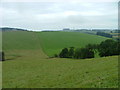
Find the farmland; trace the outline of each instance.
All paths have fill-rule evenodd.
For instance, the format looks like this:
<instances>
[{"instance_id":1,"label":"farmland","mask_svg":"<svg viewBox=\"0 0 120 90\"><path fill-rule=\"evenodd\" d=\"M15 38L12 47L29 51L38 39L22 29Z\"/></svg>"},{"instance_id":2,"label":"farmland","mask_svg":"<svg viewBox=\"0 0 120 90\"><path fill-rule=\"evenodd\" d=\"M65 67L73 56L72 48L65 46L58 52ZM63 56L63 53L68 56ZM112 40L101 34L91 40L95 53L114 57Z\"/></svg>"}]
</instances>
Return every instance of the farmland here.
<instances>
[{"instance_id":1,"label":"farmland","mask_svg":"<svg viewBox=\"0 0 120 90\"><path fill-rule=\"evenodd\" d=\"M91 87L103 88L107 87L112 88L117 88L118 86L118 56L105 57L101 58L85 59L72 59L50 58L46 55L53 55L54 53L58 53L62 48L67 47L75 46L76 47L83 47L88 43L99 43L107 38L99 36L80 33L66 32L44 32L40 33L21 31L17 31L13 32L3 32L3 49L5 53L6 57L6 61L3 62L3 79L2 84L3 82L3 88L93 88Z\"/></svg>"},{"instance_id":2,"label":"farmland","mask_svg":"<svg viewBox=\"0 0 120 90\"><path fill-rule=\"evenodd\" d=\"M84 46L90 43L91 44L96 44L100 43L100 42L105 40L108 39L108 38L95 35L93 35L77 32L43 32L38 36L40 36L42 44L42 47L45 53L47 53L48 56L51 56L55 54L58 54L62 49L68 47L66 48L73 47L77 48L86 47Z\"/></svg>"}]
</instances>

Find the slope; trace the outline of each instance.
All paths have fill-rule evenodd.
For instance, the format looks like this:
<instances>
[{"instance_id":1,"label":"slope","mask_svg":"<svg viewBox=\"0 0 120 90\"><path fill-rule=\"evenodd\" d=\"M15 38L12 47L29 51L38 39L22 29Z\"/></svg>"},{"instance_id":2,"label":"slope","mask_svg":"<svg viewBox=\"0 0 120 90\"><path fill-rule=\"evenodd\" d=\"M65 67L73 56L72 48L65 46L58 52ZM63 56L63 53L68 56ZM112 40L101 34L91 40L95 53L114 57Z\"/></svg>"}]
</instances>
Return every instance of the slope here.
<instances>
[{"instance_id":1,"label":"slope","mask_svg":"<svg viewBox=\"0 0 120 90\"><path fill-rule=\"evenodd\" d=\"M62 50L60 49L72 47L79 48L83 47L88 44L97 44L104 40L109 39L101 36L87 34L78 32L41 32L43 33L38 33L41 39L41 41L42 47L45 53L49 56L54 56L52 55L57 54Z\"/></svg>"}]
</instances>

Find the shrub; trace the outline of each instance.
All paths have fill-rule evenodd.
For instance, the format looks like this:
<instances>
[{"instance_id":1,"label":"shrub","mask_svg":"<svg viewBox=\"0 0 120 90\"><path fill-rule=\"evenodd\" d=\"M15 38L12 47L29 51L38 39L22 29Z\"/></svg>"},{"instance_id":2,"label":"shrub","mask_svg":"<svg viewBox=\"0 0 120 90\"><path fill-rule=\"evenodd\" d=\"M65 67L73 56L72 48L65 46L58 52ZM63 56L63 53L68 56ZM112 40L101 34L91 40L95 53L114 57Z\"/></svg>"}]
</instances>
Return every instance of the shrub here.
<instances>
[{"instance_id":1,"label":"shrub","mask_svg":"<svg viewBox=\"0 0 120 90\"><path fill-rule=\"evenodd\" d=\"M4 52L0 52L0 61L5 61L5 57Z\"/></svg>"},{"instance_id":2,"label":"shrub","mask_svg":"<svg viewBox=\"0 0 120 90\"><path fill-rule=\"evenodd\" d=\"M58 55L56 54L54 54L54 57L58 57Z\"/></svg>"}]
</instances>

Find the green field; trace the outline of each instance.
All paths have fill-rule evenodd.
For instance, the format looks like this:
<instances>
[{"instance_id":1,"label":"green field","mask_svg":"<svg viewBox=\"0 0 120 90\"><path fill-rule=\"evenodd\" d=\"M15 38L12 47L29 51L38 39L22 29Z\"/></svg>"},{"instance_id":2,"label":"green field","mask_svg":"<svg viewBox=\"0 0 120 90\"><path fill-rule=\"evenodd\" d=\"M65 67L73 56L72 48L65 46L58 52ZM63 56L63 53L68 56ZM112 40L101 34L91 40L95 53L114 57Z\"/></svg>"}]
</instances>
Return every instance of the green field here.
<instances>
[{"instance_id":1,"label":"green field","mask_svg":"<svg viewBox=\"0 0 120 90\"><path fill-rule=\"evenodd\" d=\"M108 39L108 38L96 35L92 35L78 32L41 32L43 33L39 33L40 39L41 37L42 47L45 53L47 53L48 56L54 56L52 55L57 54L64 48L66 48L73 47L77 48L86 47L84 46L90 43L91 44L96 44L100 43L100 42L105 40Z\"/></svg>"},{"instance_id":2,"label":"green field","mask_svg":"<svg viewBox=\"0 0 120 90\"><path fill-rule=\"evenodd\" d=\"M16 31L12 32L3 32L2 36L3 34L3 49L6 50L17 50L15 49L19 50L23 49L21 50L27 50L34 49L32 50L39 49L40 49L40 42L38 36L37 36L32 32L19 31Z\"/></svg>"},{"instance_id":3,"label":"green field","mask_svg":"<svg viewBox=\"0 0 120 90\"><path fill-rule=\"evenodd\" d=\"M86 44L91 42L92 43L98 43L101 41L107 39L105 38L100 36L83 34L82 33L52 32L44 32L40 33L30 32L3 32L3 49L5 53L6 59L7 60L2 63L3 64L2 69L3 67L3 79L2 84L3 82L3 88L93 88L91 87L103 88L107 87L112 88L117 88L118 86L118 56L105 57L101 58L87 59L67 59L55 58L51 58L47 57L43 51L43 50L49 55L51 55L59 51L61 48L73 46L77 47L81 46L82 47ZM56 50L49 50L50 48L54 49ZM78 42L78 36L80 40ZM66 40L64 40L65 38L66 36ZM84 39L87 37L88 39ZM68 36L71 35L73 36Z\"/></svg>"}]
</instances>

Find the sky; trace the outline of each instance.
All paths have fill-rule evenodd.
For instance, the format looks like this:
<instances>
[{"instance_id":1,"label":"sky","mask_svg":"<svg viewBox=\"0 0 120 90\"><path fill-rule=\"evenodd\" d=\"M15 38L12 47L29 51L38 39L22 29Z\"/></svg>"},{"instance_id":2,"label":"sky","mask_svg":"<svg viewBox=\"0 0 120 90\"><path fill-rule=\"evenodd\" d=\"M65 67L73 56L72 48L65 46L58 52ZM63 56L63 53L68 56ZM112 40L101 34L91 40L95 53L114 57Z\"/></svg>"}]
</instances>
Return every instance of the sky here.
<instances>
[{"instance_id":1,"label":"sky","mask_svg":"<svg viewBox=\"0 0 120 90\"><path fill-rule=\"evenodd\" d=\"M0 9L0 21L2 21L2 24L1 22L0 27L13 27L26 29L33 30L59 30L64 28L77 29L85 28L89 29L96 28L104 28L113 29L118 28L118 3L117 1L105 2L104 1L100 2L76 2L69 1L65 2L64 1L62 2L46 2L27 2L17 2L13 1L15 2L1 2Z\"/></svg>"}]
</instances>

